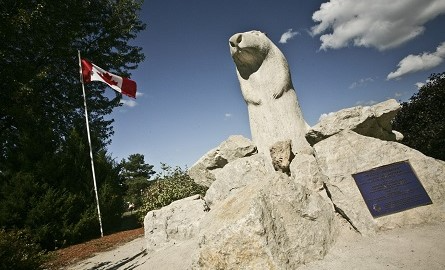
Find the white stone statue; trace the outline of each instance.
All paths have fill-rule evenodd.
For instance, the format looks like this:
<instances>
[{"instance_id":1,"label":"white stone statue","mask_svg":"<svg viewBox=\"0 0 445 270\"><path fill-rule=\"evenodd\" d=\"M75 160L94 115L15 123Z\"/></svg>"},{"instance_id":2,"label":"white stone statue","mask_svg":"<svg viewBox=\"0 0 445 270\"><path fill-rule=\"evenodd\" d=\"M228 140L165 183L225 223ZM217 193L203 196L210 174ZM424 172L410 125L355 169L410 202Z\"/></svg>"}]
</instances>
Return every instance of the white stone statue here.
<instances>
[{"instance_id":1,"label":"white stone statue","mask_svg":"<svg viewBox=\"0 0 445 270\"><path fill-rule=\"evenodd\" d=\"M247 104L252 140L257 145L258 151L270 159L269 148L278 141L292 140L292 148L294 153L311 153L311 149L305 138L305 134L309 127L303 117L293 85L287 61L282 53L274 43L260 30L234 34L229 40L231 54L236 66L242 94Z\"/></svg>"}]
</instances>

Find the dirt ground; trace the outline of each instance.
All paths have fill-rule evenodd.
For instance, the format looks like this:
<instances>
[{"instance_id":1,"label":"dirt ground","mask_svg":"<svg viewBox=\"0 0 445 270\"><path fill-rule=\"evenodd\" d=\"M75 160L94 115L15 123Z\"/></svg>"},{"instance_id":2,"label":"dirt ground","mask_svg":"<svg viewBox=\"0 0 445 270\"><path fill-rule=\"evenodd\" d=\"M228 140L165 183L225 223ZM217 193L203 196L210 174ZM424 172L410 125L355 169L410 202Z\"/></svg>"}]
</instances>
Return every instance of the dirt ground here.
<instances>
[{"instance_id":1,"label":"dirt ground","mask_svg":"<svg viewBox=\"0 0 445 270\"><path fill-rule=\"evenodd\" d=\"M55 251L51 254L52 260L45 266L49 269L62 269L77 262L87 259L94 256L98 253L107 251L129 242L135 239L143 236L144 232L143 228L137 228L139 229L130 230L116 233L109 235L83 243L75 245Z\"/></svg>"}]
</instances>

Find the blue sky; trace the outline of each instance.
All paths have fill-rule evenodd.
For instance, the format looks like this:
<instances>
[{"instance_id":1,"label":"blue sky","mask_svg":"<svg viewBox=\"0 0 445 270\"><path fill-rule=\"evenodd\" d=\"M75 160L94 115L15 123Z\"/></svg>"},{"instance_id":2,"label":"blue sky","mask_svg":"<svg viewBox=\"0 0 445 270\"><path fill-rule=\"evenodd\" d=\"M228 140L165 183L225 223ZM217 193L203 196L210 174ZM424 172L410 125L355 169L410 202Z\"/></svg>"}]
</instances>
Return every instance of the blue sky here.
<instances>
[{"instance_id":1,"label":"blue sky","mask_svg":"<svg viewBox=\"0 0 445 270\"><path fill-rule=\"evenodd\" d=\"M250 138L247 108L241 95L234 64L230 56L228 38L235 33L256 30L266 32L271 40L281 49L289 62L292 78L305 119L312 126L317 123L321 115L359 105L371 105L392 98L406 102L418 89L418 85L425 82L430 73L445 72L445 0L349 0L315 1L229 0L221 1L187 0L146 0L139 17L148 25L133 43L142 46L146 59L130 77L137 82L139 95L136 100L124 97L123 106L115 109L111 116L114 120L114 134L109 150L112 156L118 161L135 153L144 154L146 162L158 169L161 162L173 166L190 167L204 154L232 135L239 134Z\"/></svg>"}]
</instances>

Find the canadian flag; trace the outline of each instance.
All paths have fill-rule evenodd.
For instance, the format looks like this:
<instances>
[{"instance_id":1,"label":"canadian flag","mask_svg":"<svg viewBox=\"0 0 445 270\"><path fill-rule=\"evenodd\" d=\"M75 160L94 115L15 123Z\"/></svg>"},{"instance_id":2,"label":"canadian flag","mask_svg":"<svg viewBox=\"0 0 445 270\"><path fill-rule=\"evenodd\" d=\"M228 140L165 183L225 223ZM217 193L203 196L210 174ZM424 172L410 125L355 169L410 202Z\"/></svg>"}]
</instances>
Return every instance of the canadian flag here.
<instances>
[{"instance_id":1,"label":"canadian flag","mask_svg":"<svg viewBox=\"0 0 445 270\"><path fill-rule=\"evenodd\" d=\"M100 81L105 83L115 90L123 94L136 99L136 94L137 86L135 81L110 73L106 71L92 63L84 59L81 59L82 77L84 83L88 83L92 81Z\"/></svg>"}]
</instances>

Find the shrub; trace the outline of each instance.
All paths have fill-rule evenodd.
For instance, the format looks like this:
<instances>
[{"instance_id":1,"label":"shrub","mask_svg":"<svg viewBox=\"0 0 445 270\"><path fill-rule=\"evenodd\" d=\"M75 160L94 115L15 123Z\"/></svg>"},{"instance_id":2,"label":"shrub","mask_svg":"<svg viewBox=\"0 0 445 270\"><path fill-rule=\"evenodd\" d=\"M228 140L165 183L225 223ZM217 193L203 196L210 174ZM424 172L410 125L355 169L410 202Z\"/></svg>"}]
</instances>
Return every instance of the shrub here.
<instances>
[{"instance_id":1,"label":"shrub","mask_svg":"<svg viewBox=\"0 0 445 270\"><path fill-rule=\"evenodd\" d=\"M88 159L80 165L72 165L73 161L65 160L62 156L60 163L56 159L51 161L60 167L60 171L55 170L41 173L25 171L0 173L0 227L7 230L18 229L25 229L31 233L33 241L39 244L41 248L48 251L94 238L100 235L99 225L91 175L88 170L90 164ZM120 226L121 216L123 212L123 191L119 184L119 169L112 159L105 151L100 151L96 157L95 161L102 218L105 233L115 232ZM75 151L66 152L67 159ZM76 173L76 169L84 171Z\"/></svg>"},{"instance_id":2,"label":"shrub","mask_svg":"<svg viewBox=\"0 0 445 270\"><path fill-rule=\"evenodd\" d=\"M208 188L204 186L197 184L190 178L186 172L179 167L174 168L174 169L164 164L161 167L163 172L155 177L155 180L151 181L151 185L144 191L143 204L139 212L139 219L142 223L146 214L150 211L158 209L168 205L174 201L198 194L204 195Z\"/></svg>"},{"instance_id":3,"label":"shrub","mask_svg":"<svg viewBox=\"0 0 445 270\"><path fill-rule=\"evenodd\" d=\"M43 269L43 264L47 258L47 256L40 246L31 240L32 238L29 233L24 230L15 230L7 231L3 229L0 229L0 269L14 269L18 270L25 269Z\"/></svg>"}]
</instances>

